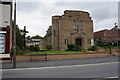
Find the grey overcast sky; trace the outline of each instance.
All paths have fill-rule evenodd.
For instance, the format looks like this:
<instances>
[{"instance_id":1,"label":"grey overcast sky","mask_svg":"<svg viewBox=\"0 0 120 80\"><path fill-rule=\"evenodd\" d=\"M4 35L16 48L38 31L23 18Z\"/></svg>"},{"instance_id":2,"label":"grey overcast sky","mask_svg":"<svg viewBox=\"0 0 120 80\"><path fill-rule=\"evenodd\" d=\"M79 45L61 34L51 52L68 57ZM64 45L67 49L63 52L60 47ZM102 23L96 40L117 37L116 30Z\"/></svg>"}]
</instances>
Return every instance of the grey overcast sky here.
<instances>
[{"instance_id":1,"label":"grey overcast sky","mask_svg":"<svg viewBox=\"0 0 120 80\"><path fill-rule=\"evenodd\" d=\"M114 23L118 23L118 2L68 2L70 1L64 2L64 0L60 0L54 1L54 0L51 2L50 0L44 1L46 0L40 0L36 2L17 2L17 23L21 30L25 26L26 26L28 31L29 31L28 35L32 36L37 35L44 36L46 33L46 31L51 24L51 17L54 15L62 15L65 10L77 10L86 11L90 13L90 17L91 16L94 23L93 28L94 26L94 32L97 31L105 29L110 29L114 27Z\"/></svg>"}]
</instances>

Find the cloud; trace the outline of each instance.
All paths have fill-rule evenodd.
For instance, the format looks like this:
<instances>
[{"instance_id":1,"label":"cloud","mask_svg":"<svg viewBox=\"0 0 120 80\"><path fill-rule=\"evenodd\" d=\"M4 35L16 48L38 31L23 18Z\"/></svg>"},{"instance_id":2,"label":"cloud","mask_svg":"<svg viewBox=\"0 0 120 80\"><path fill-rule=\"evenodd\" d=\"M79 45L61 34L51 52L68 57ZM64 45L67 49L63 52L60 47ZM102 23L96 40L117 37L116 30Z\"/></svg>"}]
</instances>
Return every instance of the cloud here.
<instances>
[{"instance_id":1,"label":"cloud","mask_svg":"<svg viewBox=\"0 0 120 80\"><path fill-rule=\"evenodd\" d=\"M100 3L96 2L59 2L55 4L57 7L60 7L72 9L77 9L90 12L90 13L92 16L94 18L98 20L102 20L110 17L117 17L118 13L117 15L118 7L117 3L118 4L119 3L115 2L98 2Z\"/></svg>"},{"instance_id":2,"label":"cloud","mask_svg":"<svg viewBox=\"0 0 120 80\"><path fill-rule=\"evenodd\" d=\"M51 17L54 15L62 15L64 11L65 10L69 9L69 10L73 9L75 10L79 10L88 11L90 14L94 22L94 31L96 31L104 29L109 28L109 29L113 27L114 23L117 22L118 13L118 7L117 2L100 2L102 3L94 2L89 2L91 3L85 2L65 2L62 0L64 2L59 2L60 0L57 1L53 0L52 1L40 0L40 2L18 2L17 5L17 23L21 29L22 28L25 26L27 26L27 31L28 29L29 33L28 35L32 35L31 36L39 34L38 35L44 36L46 33L47 28L51 25Z\"/></svg>"},{"instance_id":3,"label":"cloud","mask_svg":"<svg viewBox=\"0 0 120 80\"><path fill-rule=\"evenodd\" d=\"M39 5L40 7L39 3L35 2L19 2L17 3L18 7L17 5L17 11L22 11L23 13L26 12L28 13L38 9Z\"/></svg>"},{"instance_id":4,"label":"cloud","mask_svg":"<svg viewBox=\"0 0 120 80\"><path fill-rule=\"evenodd\" d=\"M116 2L98 2L100 3L96 2L59 2L55 4L57 7L62 7L66 9L76 9L89 12L91 17L92 17L92 18L94 22L94 31L96 31L104 29L108 29L113 28L114 23L117 23L118 21L118 3Z\"/></svg>"},{"instance_id":5,"label":"cloud","mask_svg":"<svg viewBox=\"0 0 120 80\"><path fill-rule=\"evenodd\" d=\"M114 27L115 20L116 22L117 20L114 16L114 18L105 19L98 22L96 20L94 23L95 28L94 26L94 31L97 31L105 29L110 29Z\"/></svg>"}]
</instances>

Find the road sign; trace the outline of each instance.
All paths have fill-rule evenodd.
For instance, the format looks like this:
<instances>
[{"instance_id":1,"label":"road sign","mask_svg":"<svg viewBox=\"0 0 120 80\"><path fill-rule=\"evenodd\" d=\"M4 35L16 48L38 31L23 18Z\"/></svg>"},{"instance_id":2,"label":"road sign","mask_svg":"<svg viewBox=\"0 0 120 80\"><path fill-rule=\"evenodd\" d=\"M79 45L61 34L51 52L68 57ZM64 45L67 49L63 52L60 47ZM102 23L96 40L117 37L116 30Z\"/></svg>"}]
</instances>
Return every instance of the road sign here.
<instances>
[{"instance_id":1,"label":"road sign","mask_svg":"<svg viewBox=\"0 0 120 80\"><path fill-rule=\"evenodd\" d=\"M5 53L5 34L1 33L0 34L0 53Z\"/></svg>"}]
</instances>

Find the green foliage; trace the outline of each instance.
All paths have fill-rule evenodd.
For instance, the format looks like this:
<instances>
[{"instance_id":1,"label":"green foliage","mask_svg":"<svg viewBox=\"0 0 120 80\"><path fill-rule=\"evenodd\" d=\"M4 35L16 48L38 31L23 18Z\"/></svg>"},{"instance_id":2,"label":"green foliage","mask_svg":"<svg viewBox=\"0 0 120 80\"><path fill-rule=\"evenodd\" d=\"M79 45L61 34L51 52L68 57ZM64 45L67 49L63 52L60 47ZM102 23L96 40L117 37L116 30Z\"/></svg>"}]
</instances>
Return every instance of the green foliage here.
<instances>
[{"instance_id":1,"label":"green foliage","mask_svg":"<svg viewBox=\"0 0 120 80\"><path fill-rule=\"evenodd\" d=\"M47 45L47 50L50 51L52 50L52 45Z\"/></svg>"},{"instance_id":2,"label":"green foliage","mask_svg":"<svg viewBox=\"0 0 120 80\"><path fill-rule=\"evenodd\" d=\"M73 44L68 44L67 47L68 47L68 51L74 51L75 45Z\"/></svg>"},{"instance_id":3,"label":"green foliage","mask_svg":"<svg viewBox=\"0 0 120 80\"><path fill-rule=\"evenodd\" d=\"M44 38L38 35L35 36L31 37L31 39L42 39Z\"/></svg>"},{"instance_id":4,"label":"green foliage","mask_svg":"<svg viewBox=\"0 0 120 80\"><path fill-rule=\"evenodd\" d=\"M22 50L24 46L24 39L23 34L22 36L20 30L19 32L19 27L16 31L16 45Z\"/></svg>"},{"instance_id":5,"label":"green foliage","mask_svg":"<svg viewBox=\"0 0 120 80\"><path fill-rule=\"evenodd\" d=\"M28 41L29 40L32 38L29 36L26 37Z\"/></svg>"},{"instance_id":6,"label":"green foliage","mask_svg":"<svg viewBox=\"0 0 120 80\"><path fill-rule=\"evenodd\" d=\"M97 51L98 49L99 48L95 45L93 46L92 46L87 50L92 51Z\"/></svg>"},{"instance_id":7,"label":"green foliage","mask_svg":"<svg viewBox=\"0 0 120 80\"><path fill-rule=\"evenodd\" d=\"M40 51L40 50L39 46L30 46L30 51Z\"/></svg>"},{"instance_id":8,"label":"green foliage","mask_svg":"<svg viewBox=\"0 0 120 80\"><path fill-rule=\"evenodd\" d=\"M120 46L119 47L118 45L117 50L120 51Z\"/></svg>"},{"instance_id":9,"label":"green foliage","mask_svg":"<svg viewBox=\"0 0 120 80\"><path fill-rule=\"evenodd\" d=\"M106 47L105 48L106 53L110 54L108 53L110 53L110 48Z\"/></svg>"},{"instance_id":10,"label":"green foliage","mask_svg":"<svg viewBox=\"0 0 120 80\"><path fill-rule=\"evenodd\" d=\"M16 55L23 55L24 53L17 45L16 50Z\"/></svg>"},{"instance_id":11,"label":"green foliage","mask_svg":"<svg viewBox=\"0 0 120 80\"><path fill-rule=\"evenodd\" d=\"M21 32L17 24L16 26L16 44L19 48L20 49L22 50L24 46L24 37ZM14 22L12 22L12 35L14 35ZM13 41L13 39L11 40ZM12 43L13 43L14 42L12 42Z\"/></svg>"},{"instance_id":12,"label":"green foliage","mask_svg":"<svg viewBox=\"0 0 120 80\"><path fill-rule=\"evenodd\" d=\"M75 45L74 47L74 51L82 51L82 47L79 45Z\"/></svg>"},{"instance_id":13,"label":"green foliage","mask_svg":"<svg viewBox=\"0 0 120 80\"><path fill-rule=\"evenodd\" d=\"M84 53L81 51L46 51L42 52L41 51L37 52L30 52L25 54L37 54L41 53L54 54L69 54L80 53ZM44 48L44 50L45 50L45 49Z\"/></svg>"},{"instance_id":14,"label":"green foliage","mask_svg":"<svg viewBox=\"0 0 120 80\"><path fill-rule=\"evenodd\" d=\"M82 47L80 45L70 44L68 46L67 44L68 50L66 51L81 51L82 49Z\"/></svg>"},{"instance_id":15,"label":"green foliage","mask_svg":"<svg viewBox=\"0 0 120 80\"><path fill-rule=\"evenodd\" d=\"M110 42L106 42L106 47L111 48L112 46L112 42L108 41Z\"/></svg>"},{"instance_id":16,"label":"green foliage","mask_svg":"<svg viewBox=\"0 0 120 80\"><path fill-rule=\"evenodd\" d=\"M96 45L101 47L105 47L105 45L103 40L97 40L97 44Z\"/></svg>"},{"instance_id":17,"label":"green foliage","mask_svg":"<svg viewBox=\"0 0 120 80\"><path fill-rule=\"evenodd\" d=\"M48 50L46 49L40 49L41 52L46 51Z\"/></svg>"}]
</instances>

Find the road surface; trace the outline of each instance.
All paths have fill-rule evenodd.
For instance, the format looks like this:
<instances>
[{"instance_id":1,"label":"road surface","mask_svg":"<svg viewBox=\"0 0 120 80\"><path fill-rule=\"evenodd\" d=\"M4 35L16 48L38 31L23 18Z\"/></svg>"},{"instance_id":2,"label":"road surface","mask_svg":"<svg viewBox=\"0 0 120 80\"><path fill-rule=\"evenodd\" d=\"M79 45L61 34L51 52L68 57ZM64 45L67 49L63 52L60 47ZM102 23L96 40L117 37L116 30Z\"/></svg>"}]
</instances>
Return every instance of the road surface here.
<instances>
[{"instance_id":1,"label":"road surface","mask_svg":"<svg viewBox=\"0 0 120 80\"><path fill-rule=\"evenodd\" d=\"M110 60L102 62L103 60L107 60L108 58L100 58L96 59L98 58L93 59L99 62L97 62L93 61L93 63L89 63L81 64L78 63L69 65L48 66L44 67L37 67L25 68L9 69L3 69L2 72L2 77L5 78L117 78L118 76L118 62L116 58L118 57L112 57L112 59L113 60ZM87 62L91 62L93 60L89 61ZM89 60L91 59L87 59L85 60ZM72 60L67 60L70 61ZM109 59L110 58L111 58L110 56ZM82 58L81 60L83 60ZM72 61L74 61L73 59Z\"/></svg>"}]
</instances>

